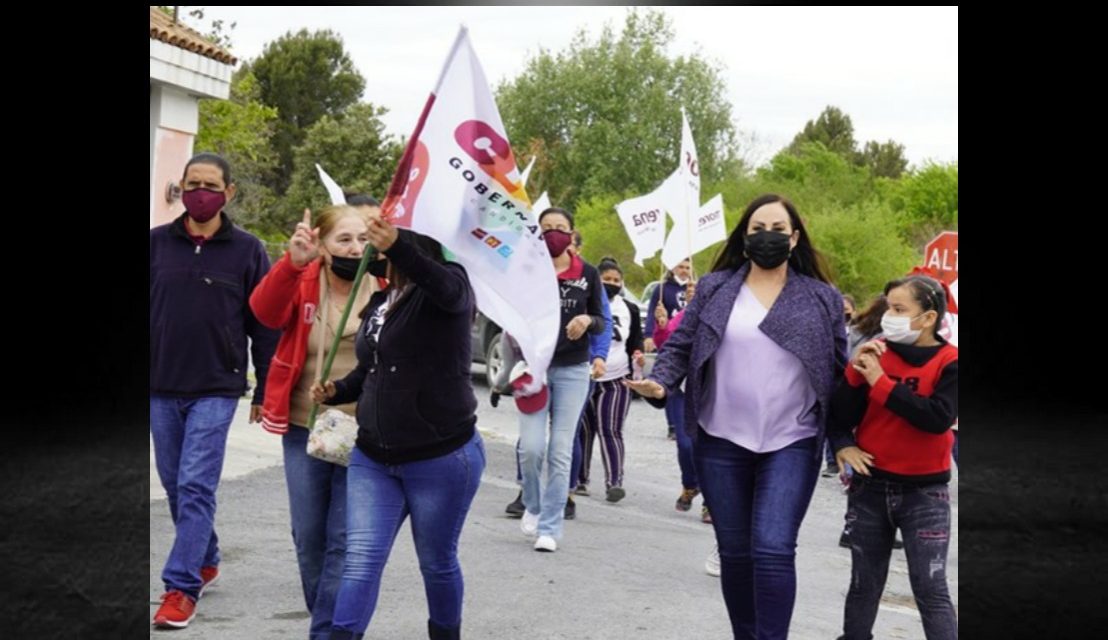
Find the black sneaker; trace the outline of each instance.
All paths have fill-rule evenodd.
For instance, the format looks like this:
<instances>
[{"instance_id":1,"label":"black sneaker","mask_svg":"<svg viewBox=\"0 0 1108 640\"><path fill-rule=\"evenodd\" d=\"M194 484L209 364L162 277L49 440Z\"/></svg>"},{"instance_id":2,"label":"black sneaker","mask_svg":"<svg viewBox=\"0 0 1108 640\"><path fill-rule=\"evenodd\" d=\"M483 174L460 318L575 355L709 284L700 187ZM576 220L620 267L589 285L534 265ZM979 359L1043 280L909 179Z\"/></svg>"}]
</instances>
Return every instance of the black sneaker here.
<instances>
[{"instance_id":1,"label":"black sneaker","mask_svg":"<svg viewBox=\"0 0 1108 640\"><path fill-rule=\"evenodd\" d=\"M892 544L893 549L904 549L904 544L899 536L894 539L893 546Z\"/></svg>"},{"instance_id":2,"label":"black sneaker","mask_svg":"<svg viewBox=\"0 0 1108 640\"><path fill-rule=\"evenodd\" d=\"M589 496L589 492L586 484L578 484L578 486L574 489L573 494L581 496Z\"/></svg>"},{"instance_id":3,"label":"black sneaker","mask_svg":"<svg viewBox=\"0 0 1108 640\"><path fill-rule=\"evenodd\" d=\"M571 497L567 497L567 501L564 512L564 520L570 520L575 519L576 506L575 503Z\"/></svg>"},{"instance_id":4,"label":"black sneaker","mask_svg":"<svg viewBox=\"0 0 1108 640\"><path fill-rule=\"evenodd\" d=\"M850 549L851 547L849 537L845 531L844 531L840 537L838 544L839 547Z\"/></svg>"},{"instance_id":5,"label":"black sneaker","mask_svg":"<svg viewBox=\"0 0 1108 640\"><path fill-rule=\"evenodd\" d=\"M522 491L520 491L515 500L506 506L505 512L511 517L516 518L521 518L525 510L525 507L522 501Z\"/></svg>"},{"instance_id":6,"label":"black sneaker","mask_svg":"<svg viewBox=\"0 0 1108 640\"><path fill-rule=\"evenodd\" d=\"M676 435L675 430L673 426L669 426L671 427L668 427L667 438L668 440L675 441L676 439Z\"/></svg>"},{"instance_id":7,"label":"black sneaker","mask_svg":"<svg viewBox=\"0 0 1108 640\"><path fill-rule=\"evenodd\" d=\"M618 486L614 486L607 489L606 496L607 501L613 503L620 501L625 496L625 492L623 488Z\"/></svg>"},{"instance_id":8,"label":"black sneaker","mask_svg":"<svg viewBox=\"0 0 1108 640\"><path fill-rule=\"evenodd\" d=\"M826 478L833 477L839 475L840 469L837 464L829 464L822 473L822 476Z\"/></svg>"}]
</instances>

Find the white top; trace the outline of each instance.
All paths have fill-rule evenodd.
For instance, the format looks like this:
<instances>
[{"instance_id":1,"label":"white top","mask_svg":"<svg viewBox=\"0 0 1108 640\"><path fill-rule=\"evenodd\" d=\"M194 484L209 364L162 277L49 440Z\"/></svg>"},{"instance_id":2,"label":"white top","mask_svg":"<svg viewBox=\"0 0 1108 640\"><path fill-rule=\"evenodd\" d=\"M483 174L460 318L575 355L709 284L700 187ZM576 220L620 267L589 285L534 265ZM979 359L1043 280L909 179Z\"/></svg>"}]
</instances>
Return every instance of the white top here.
<instances>
[{"instance_id":1,"label":"white top","mask_svg":"<svg viewBox=\"0 0 1108 640\"><path fill-rule=\"evenodd\" d=\"M612 333L608 357L606 361L606 373L597 380L601 381L610 381L626 377L630 372L630 362L626 349L626 343L631 325L631 316L629 307L620 295L610 300L610 310L612 321Z\"/></svg>"},{"instance_id":2,"label":"white top","mask_svg":"<svg viewBox=\"0 0 1108 640\"><path fill-rule=\"evenodd\" d=\"M707 433L758 453L777 451L795 442L818 434L818 398L808 374L799 358L776 343L758 327L769 312L748 287L743 286L730 315L720 346L710 362L704 386L706 391L700 405L700 424Z\"/></svg>"}]
</instances>

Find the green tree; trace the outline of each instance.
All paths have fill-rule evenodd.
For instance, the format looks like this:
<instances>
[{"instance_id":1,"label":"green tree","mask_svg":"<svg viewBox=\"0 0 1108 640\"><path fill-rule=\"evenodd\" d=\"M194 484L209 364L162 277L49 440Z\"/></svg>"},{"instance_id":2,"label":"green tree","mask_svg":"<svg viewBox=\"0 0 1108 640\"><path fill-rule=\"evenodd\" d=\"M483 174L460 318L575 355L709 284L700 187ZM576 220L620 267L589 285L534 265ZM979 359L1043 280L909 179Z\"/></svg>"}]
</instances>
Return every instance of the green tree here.
<instances>
[{"instance_id":1,"label":"green tree","mask_svg":"<svg viewBox=\"0 0 1108 640\"><path fill-rule=\"evenodd\" d=\"M272 181L278 159L270 143L274 133L278 115L276 109L261 103L256 78L248 71L241 71L232 81L230 100L204 99L199 103L199 129L195 142L195 150L215 152L226 158L232 168L232 177L238 188L238 194L230 208L237 222L261 232L274 229L277 225L274 217L276 198L267 184Z\"/></svg>"},{"instance_id":2,"label":"green tree","mask_svg":"<svg viewBox=\"0 0 1108 640\"><path fill-rule=\"evenodd\" d=\"M806 145L813 143L821 144L830 151L841 156L857 166L868 168L874 177L897 178L903 174L908 164L904 146L892 140L882 143L875 141L869 141L859 150L854 135L854 127L850 117L837 107L827 106L816 120L809 120L802 131L796 135L786 151L791 154L799 154Z\"/></svg>"},{"instance_id":3,"label":"green tree","mask_svg":"<svg viewBox=\"0 0 1108 640\"><path fill-rule=\"evenodd\" d=\"M260 57L244 65L257 77L262 103L278 108L279 118L273 144L278 156L278 164L274 179L269 186L282 196L287 189L294 169L294 149L304 141L307 130L324 116L337 118L358 101L365 87L365 81L345 51L341 38L329 30L312 32L304 29L295 34L291 32L267 44Z\"/></svg>"},{"instance_id":4,"label":"green tree","mask_svg":"<svg viewBox=\"0 0 1108 640\"><path fill-rule=\"evenodd\" d=\"M796 135L788 148L789 153L798 153L806 143L818 142L829 150L846 158L853 158L857 144L854 137L854 128L851 118L837 107L828 105L815 121L809 120L802 131Z\"/></svg>"},{"instance_id":5,"label":"green tree","mask_svg":"<svg viewBox=\"0 0 1108 640\"><path fill-rule=\"evenodd\" d=\"M566 50L554 54L544 49L529 61L522 75L497 87L497 103L521 167L534 156L538 159L528 186L533 193L549 192L552 200L570 208L593 196L625 192L646 193L677 168L681 133L680 107L685 106L693 132L702 176L709 181L741 169L736 150L736 136L720 66L697 55L672 58L666 51L675 36L671 23L662 12L630 10L618 37L609 24L593 42L582 29Z\"/></svg>"},{"instance_id":6,"label":"green tree","mask_svg":"<svg viewBox=\"0 0 1108 640\"><path fill-rule=\"evenodd\" d=\"M874 141L867 142L860 154L858 161L860 165L869 168L873 176L887 178L899 178L907 168L909 162L905 156L905 147L890 139L885 144Z\"/></svg>"},{"instance_id":7,"label":"green tree","mask_svg":"<svg viewBox=\"0 0 1108 640\"><path fill-rule=\"evenodd\" d=\"M783 151L777 154L766 167L757 170L757 182L763 193L770 192L786 196L799 206L804 205L808 211L827 208L835 204L848 205L860 202L873 194L872 180L869 171L850 162L847 158L817 142L805 142L793 151ZM741 206L746 203L739 203L735 206Z\"/></svg>"},{"instance_id":8,"label":"green tree","mask_svg":"<svg viewBox=\"0 0 1108 640\"><path fill-rule=\"evenodd\" d=\"M319 163L330 176L347 192L366 192L382 201L389 185L403 149L402 145L384 131L384 125L380 118L386 112L385 108L366 103L351 106L342 117L324 116L307 130L304 142L295 151L295 166L290 185L282 206L282 224L289 229L301 216L304 208L319 209L330 201L314 164Z\"/></svg>"},{"instance_id":9,"label":"green tree","mask_svg":"<svg viewBox=\"0 0 1108 640\"><path fill-rule=\"evenodd\" d=\"M836 286L844 293L850 293L862 304L881 291L885 283L905 274L922 260L922 252L909 244L898 232L898 217L890 208L873 198L863 203L849 207L835 206L821 210L816 215L805 215L805 223L815 247L828 258Z\"/></svg>"},{"instance_id":10,"label":"green tree","mask_svg":"<svg viewBox=\"0 0 1108 640\"><path fill-rule=\"evenodd\" d=\"M900 234L921 251L925 244L939 232L946 230L957 230L958 218L958 163L942 164L927 162L921 167L907 174L898 180L882 183L879 191L892 210L897 212L900 225Z\"/></svg>"}]
</instances>

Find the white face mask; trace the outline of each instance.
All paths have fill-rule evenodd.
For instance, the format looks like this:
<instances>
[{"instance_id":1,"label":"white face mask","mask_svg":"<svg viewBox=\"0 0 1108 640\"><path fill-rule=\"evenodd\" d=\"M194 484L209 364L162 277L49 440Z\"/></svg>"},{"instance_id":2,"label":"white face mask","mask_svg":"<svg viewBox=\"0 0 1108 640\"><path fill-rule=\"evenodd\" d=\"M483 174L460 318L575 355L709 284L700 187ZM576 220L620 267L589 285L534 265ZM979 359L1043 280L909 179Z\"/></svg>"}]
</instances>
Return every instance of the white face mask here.
<instances>
[{"instance_id":1,"label":"white face mask","mask_svg":"<svg viewBox=\"0 0 1108 640\"><path fill-rule=\"evenodd\" d=\"M688 278L683 278L675 275L674 278L675 282L682 286L686 286L688 284L689 280Z\"/></svg>"},{"instance_id":2,"label":"white face mask","mask_svg":"<svg viewBox=\"0 0 1108 640\"><path fill-rule=\"evenodd\" d=\"M901 316L893 316L890 312L886 312L882 318L881 325L884 336L888 341L901 344L915 344L923 330L921 329L914 330L910 328L911 322L923 315L912 318Z\"/></svg>"}]
</instances>

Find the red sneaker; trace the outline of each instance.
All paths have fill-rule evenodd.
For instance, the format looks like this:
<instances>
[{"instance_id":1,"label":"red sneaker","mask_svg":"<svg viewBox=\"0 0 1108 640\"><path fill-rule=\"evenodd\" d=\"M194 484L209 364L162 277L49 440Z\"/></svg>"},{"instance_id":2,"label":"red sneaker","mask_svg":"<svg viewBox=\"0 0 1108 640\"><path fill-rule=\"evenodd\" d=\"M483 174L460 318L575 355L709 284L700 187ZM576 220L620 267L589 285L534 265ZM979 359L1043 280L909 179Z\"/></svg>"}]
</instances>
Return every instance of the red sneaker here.
<instances>
[{"instance_id":1,"label":"red sneaker","mask_svg":"<svg viewBox=\"0 0 1108 640\"><path fill-rule=\"evenodd\" d=\"M199 597L202 597L208 587L213 585L218 581L220 574L218 566L207 566L201 568L200 573L202 580L202 584L199 593Z\"/></svg>"},{"instance_id":2,"label":"red sneaker","mask_svg":"<svg viewBox=\"0 0 1108 640\"><path fill-rule=\"evenodd\" d=\"M162 595L162 604L154 616L153 624L158 627L184 628L190 623L195 614L195 602L181 591L171 590Z\"/></svg>"}]
</instances>

